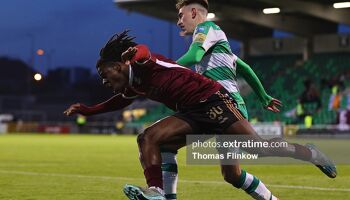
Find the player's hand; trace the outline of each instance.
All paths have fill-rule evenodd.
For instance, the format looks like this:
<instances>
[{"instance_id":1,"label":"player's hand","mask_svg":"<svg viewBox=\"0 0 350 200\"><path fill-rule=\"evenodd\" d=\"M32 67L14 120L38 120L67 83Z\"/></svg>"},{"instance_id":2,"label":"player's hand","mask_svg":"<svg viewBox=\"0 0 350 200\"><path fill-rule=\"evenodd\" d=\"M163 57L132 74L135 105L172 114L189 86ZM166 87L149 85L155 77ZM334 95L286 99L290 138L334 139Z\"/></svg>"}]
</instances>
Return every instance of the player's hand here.
<instances>
[{"instance_id":1,"label":"player's hand","mask_svg":"<svg viewBox=\"0 0 350 200\"><path fill-rule=\"evenodd\" d=\"M124 63L131 60L134 57L137 52L137 48L135 47L130 47L125 51L123 52L121 56L122 60Z\"/></svg>"},{"instance_id":2,"label":"player's hand","mask_svg":"<svg viewBox=\"0 0 350 200\"><path fill-rule=\"evenodd\" d=\"M279 108L277 107L282 107L283 105L281 101L277 99L273 98L272 98L267 106L265 106L265 110L266 109L270 111L275 112L275 113L280 112Z\"/></svg>"},{"instance_id":3,"label":"player's hand","mask_svg":"<svg viewBox=\"0 0 350 200\"><path fill-rule=\"evenodd\" d=\"M63 114L68 115L66 116L70 116L76 114L89 115L89 109L86 105L79 103L75 103L77 104L72 104L69 108L64 111Z\"/></svg>"}]
</instances>

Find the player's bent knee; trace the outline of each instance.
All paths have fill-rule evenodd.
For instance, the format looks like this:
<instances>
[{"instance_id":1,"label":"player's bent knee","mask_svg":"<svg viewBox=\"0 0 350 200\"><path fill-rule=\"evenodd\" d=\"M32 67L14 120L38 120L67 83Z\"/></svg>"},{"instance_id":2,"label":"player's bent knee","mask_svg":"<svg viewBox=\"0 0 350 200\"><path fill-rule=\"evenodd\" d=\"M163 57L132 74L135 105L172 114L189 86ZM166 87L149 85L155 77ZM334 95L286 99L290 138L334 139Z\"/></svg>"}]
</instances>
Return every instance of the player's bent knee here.
<instances>
[{"instance_id":1,"label":"player's bent knee","mask_svg":"<svg viewBox=\"0 0 350 200\"><path fill-rule=\"evenodd\" d=\"M157 139L156 134L157 136L157 131L153 128L146 128L142 134L139 135L141 135L140 138L140 142L138 138L139 145L141 142L141 144L148 143L146 144L151 143L157 143Z\"/></svg>"}]
</instances>

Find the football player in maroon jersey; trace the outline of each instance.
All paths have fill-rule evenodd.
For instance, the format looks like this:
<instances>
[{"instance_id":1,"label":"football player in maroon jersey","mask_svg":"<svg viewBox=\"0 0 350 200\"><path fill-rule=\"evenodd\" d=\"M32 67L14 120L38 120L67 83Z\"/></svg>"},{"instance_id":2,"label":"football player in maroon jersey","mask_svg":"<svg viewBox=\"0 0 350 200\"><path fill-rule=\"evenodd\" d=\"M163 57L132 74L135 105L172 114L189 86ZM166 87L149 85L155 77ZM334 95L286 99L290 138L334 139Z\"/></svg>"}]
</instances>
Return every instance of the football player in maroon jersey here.
<instances>
[{"instance_id":1,"label":"football player in maroon jersey","mask_svg":"<svg viewBox=\"0 0 350 200\"><path fill-rule=\"evenodd\" d=\"M124 190L129 199L148 199L153 200L164 199L162 188L162 179L160 145L168 144L183 138L188 134L203 133L234 135L245 135L257 141L272 142L259 137L246 119L240 114L233 99L229 97L228 92L218 83L179 65L163 56L151 53L145 45L137 45L127 34L127 30L122 33L114 35L107 43L100 53L101 58L97 62L97 70L102 79L104 85L110 88L117 94L105 102L92 106L86 106L82 104L73 104L63 113L67 115L78 114L90 115L118 110L130 105L137 96L143 96L162 103L178 112L173 115L163 119L154 124L138 136L138 142L140 154L140 159L148 186L148 188L143 188L127 184ZM321 152L313 146L304 146L297 144L288 144L288 148L283 147L271 149L267 148L259 150L259 156L273 156L290 157L310 162L316 165L327 175L332 178L336 177L336 169L333 163ZM265 198L273 198L271 195Z\"/></svg>"}]
</instances>

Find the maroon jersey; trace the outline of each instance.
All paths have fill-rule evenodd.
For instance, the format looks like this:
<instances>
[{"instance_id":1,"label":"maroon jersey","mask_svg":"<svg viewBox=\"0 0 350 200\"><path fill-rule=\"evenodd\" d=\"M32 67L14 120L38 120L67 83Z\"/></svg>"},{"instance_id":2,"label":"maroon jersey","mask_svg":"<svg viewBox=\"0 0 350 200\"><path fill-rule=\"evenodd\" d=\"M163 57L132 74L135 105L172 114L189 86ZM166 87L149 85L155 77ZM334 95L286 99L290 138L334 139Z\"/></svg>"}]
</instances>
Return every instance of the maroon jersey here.
<instances>
[{"instance_id":1,"label":"maroon jersey","mask_svg":"<svg viewBox=\"0 0 350 200\"><path fill-rule=\"evenodd\" d=\"M129 81L130 89L136 93L152 100L160 102L174 110L178 110L182 107L196 104L206 99L219 90L222 86L218 83L175 63L175 62L160 55L150 53L147 46L141 45L136 46L138 50L131 62L129 76Z\"/></svg>"}]
</instances>

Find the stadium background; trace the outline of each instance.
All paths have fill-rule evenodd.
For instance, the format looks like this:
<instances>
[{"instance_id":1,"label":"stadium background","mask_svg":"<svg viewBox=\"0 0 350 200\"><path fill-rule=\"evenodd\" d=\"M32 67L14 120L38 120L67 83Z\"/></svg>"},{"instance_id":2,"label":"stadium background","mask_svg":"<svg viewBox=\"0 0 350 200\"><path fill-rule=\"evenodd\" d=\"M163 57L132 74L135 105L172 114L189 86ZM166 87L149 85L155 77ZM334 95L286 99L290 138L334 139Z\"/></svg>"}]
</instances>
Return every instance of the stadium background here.
<instances>
[{"instance_id":1,"label":"stadium background","mask_svg":"<svg viewBox=\"0 0 350 200\"><path fill-rule=\"evenodd\" d=\"M33 42L40 43L40 37L33 37L30 32L23 32L31 42L25 47L30 50L29 59L8 56L5 51L0 54L0 186L0 199L57 199L125 199L121 191L121 186L127 182L143 184L143 176L139 164L135 136L151 123L173 112L162 105L142 98L123 111L90 117L67 118L61 113L71 104L77 102L91 104L99 102L109 97L111 93L100 84L100 80L93 69L86 67L55 67L53 46L42 50ZM250 119L260 134L274 133L302 143L311 142L321 145L327 153L339 145L348 149L350 132L350 8L336 9L332 5L338 1L294 0L285 0L281 1L263 0L246 1L242 0L217 0L210 2L211 12L215 13L215 20L229 36L233 51L249 64L256 73L269 93L285 103L281 113L275 114L263 110L249 86L239 77L239 82L243 96L246 102ZM246 166L246 168L258 175L283 199L350 199L349 164L339 165L339 178L330 181L310 165L282 166ZM139 42L149 43L152 48L174 59L183 54L191 41L190 36L182 39L177 35L175 1L154 0L146 1L115 0L110 6L117 12L126 12L123 21L134 20L133 15L155 24L161 23L162 31L154 28L136 32ZM217 166L185 166L185 150L181 150L179 158L180 173L179 198L184 199L248 199L243 193L230 188L222 179ZM264 15L262 9L272 7L280 7L280 13ZM133 29L139 28L120 25L113 30L118 31L128 28ZM37 72L43 76L39 81L33 78ZM102 45L109 35L100 38ZM159 31L163 38L159 40ZM209 189L214 190L208 194Z\"/></svg>"}]
</instances>

